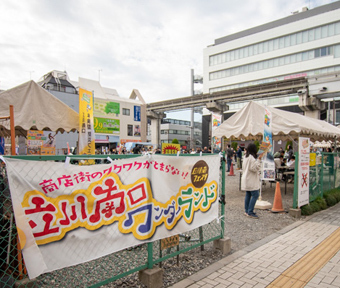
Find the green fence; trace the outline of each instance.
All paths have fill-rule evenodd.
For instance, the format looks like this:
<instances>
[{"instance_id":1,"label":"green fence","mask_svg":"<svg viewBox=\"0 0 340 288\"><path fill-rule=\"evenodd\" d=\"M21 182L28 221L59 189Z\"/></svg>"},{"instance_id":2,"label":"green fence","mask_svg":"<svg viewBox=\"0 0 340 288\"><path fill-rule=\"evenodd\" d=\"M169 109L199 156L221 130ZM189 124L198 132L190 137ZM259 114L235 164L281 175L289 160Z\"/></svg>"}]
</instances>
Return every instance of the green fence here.
<instances>
[{"instance_id":1,"label":"green fence","mask_svg":"<svg viewBox=\"0 0 340 288\"><path fill-rule=\"evenodd\" d=\"M92 261L41 275L32 281L26 281L28 280L21 252L18 243L18 236L12 207L5 166L1 161L0 198L0 219L1 225L0 254L0 287L13 287L17 286L24 287L99 287L136 272L147 268L151 268L155 265L161 266L163 261L198 247L204 250L204 245L214 240L223 238L224 234L224 221L213 221L208 224L198 228L183 235L179 235L179 245L171 248L161 249L161 241L156 241L132 247ZM219 217L223 219L225 209L224 205L225 185L225 162L221 160L220 172L219 207ZM29 160L50 161L55 161L64 162L67 156L15 156L14 158ZM88 161L85 159L93 159L94 156L78 156L71 156L71 164L76 165L81 161ZM123 158L138 157L138 155L110 155L110 158L119 160ZM107 155L96 155L96 164L106 162ZM181 156L190 157L190 155L179 155Z\"/></svg>"},{"instance_id":2,"label":"green fence","mask_svg":"<svg viewBox=\"0 0 340 288\"><path fill-rule=\"evenodd\" d=\"M316 155L315 160L312 166L310 166L309 181L309 202L314 201L318 196L322 197L324 192L336 188L340 187L340 170L339 153L333 153L323 152ZM295 173L294 188L294 202L293 207L297 208L298 182L298 173ZM298 154L296 153L295 171L298 171Z\"/></svg>"}]
</instances>

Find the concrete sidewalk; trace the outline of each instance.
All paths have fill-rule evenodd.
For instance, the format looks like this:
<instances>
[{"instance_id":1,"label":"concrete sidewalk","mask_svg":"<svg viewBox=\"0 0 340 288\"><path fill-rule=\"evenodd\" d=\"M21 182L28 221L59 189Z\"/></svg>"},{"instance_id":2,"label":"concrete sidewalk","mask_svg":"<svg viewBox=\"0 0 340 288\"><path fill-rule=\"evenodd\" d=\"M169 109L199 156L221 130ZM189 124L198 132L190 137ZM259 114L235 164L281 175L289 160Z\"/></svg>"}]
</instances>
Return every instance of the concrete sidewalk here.
<instances>
[{"instance_id":1,"label":"concrete sidewalk","mask_svg":"<svg viewBox=\"0 0 340 288\"><path fill-rule=\"evenodd\" d=\"M316 213L305 220L298 221L282 230L224 258L208 267L175 284L171 288L181 288L185 287L196 288L201 287L207 288L216 287L220 288L229 287L332 287L340 287L340 202L338 204L326 210Z\"/></svg>"}]
</instances>

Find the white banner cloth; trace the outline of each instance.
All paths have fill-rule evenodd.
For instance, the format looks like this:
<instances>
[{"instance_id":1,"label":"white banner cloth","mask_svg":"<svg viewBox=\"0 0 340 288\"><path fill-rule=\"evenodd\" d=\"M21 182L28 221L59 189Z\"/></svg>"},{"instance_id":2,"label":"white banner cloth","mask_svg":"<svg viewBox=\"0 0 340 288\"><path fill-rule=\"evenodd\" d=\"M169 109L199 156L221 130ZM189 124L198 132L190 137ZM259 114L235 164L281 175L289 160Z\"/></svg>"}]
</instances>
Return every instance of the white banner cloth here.
<instances>
[{"instance_id":1,"label":"white banner cloth","mask_svg":"<svg viewBox=\"0 0 340 288\"><path fill-rule=\"evenodd\" d=\"M201 157L173 157L157 155L148 155L139 157L112 161L112 163L86 166L44 161L30 161L5 158L16 223L27 271L31 279L43 273L89 261L126 248L186 232L208 223L218 217L218 201L220 156L216 155Z\"/></svg>"}]
</instances>

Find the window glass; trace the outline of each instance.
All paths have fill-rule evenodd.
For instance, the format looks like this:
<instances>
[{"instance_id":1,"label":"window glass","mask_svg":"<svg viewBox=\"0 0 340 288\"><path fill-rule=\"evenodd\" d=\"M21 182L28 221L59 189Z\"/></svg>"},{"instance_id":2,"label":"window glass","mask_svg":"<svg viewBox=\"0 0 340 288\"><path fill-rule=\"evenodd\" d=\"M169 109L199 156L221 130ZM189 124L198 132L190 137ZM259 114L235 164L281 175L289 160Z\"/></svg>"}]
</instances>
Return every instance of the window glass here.
<instances>
[{"instance_id":1,"label":"window glass","mask_svg":"<svg viewBox=\"0 0 340 288\"><path fill-rule=\"evenodd\" d=\"M314 52L314 57L316 58L320 57L320 49L315 49Z\"/></svg>"},{"instance_id":2,"label":"window glass","mask_svg":"<svg viewBox=\"0 0 340 288\"><path fill-rule=\"evenodd\" d=\"M308 31L303 31L302 34L302 42L304 43L308 42Z\"/></svg>"},{"instance_id":3,"label":"window glass","mask_svg":"<svg viewBox=\"0 0 340 288\"><path fill-rule=\"evenodd\" d=\"M279 59L275 58L277 59L273 59L273 66L275 67L279 66Z\"/></svg>"},{"instance_id":4,"label":"window glass","mask_svg":"<svg viewBox=\"0 0 340 288\"><path fill-rule=\"evenodd\" d=\"M253 64L249 64L248 66L249 72L253 72L254 67Z\"/></svg>"},{"instance_id":5,"label":"window glass","mask_svg":"<svg viewBox=\"0 0 340 288\"><path fill-rule=\"evenodd\" d=\"M296 56L296 60L297 62L301 62L302 60L302 53L298 53Z\"/></svg>"},{"instance_id":6,"label":"window glass","mask_svg":"<svg viewBox=\"0 0 340 288\"><path fill-rule=\"evenodd\" d=\"M301 44L302 42L302 32L298 32L296 35L296 44Z\"/></svg>"},{"instance_id":7,"label":"window glass","mask_svg":"<svg viewBox=\"0 0 340 288\"><path fill-rule=\"evenodd\" d=\"M296 61L296 54L294 54L290 56L290 63L295 63Z\"/></svg>"},{"instance_id":8,"label":"window glass","mask_svg":"<svg viewBox=\"0 0 340 288\"><path fill-rule=\"evenodd\" d=\"M234 55L234 51L230 51L230 61L233 61L235 59Z\"/></svg>"},{"instance_id":9,"label":"window glass","mask_svg":"<svg viewBox=\"0 0 340 288\"><path fill-rule=\"evenodd\" d=\"M264 41L266 42L262 43L263 47L263 51L264 53L268 52L268 43L269 45L268 41Z\"/></svg>"},{"instance_id":10,"label":"window glass","mask_svg":"<svg viewBox=\"0 0 340 288\"><path fill-rule=\"evenodd\" d=\"M127 125L127 136L133 136L133 125Z\"/></svg>"},{"instance_id":11,"label":"window glass","mask_svg":"<svg viewBox=\"0 0 340 288\"><path fill-rule=\"evenodd\" d=\"M336 22L338 23L335 23L335 27L334 32L336 35L340 34L340 22Z\"/></svg>"},{"instance_id":12,"label":"window glass","mask_svg":"<svg viewBox=\"0 0 340 288\"><path fill-rule=\"evenodd\" d=\"M279 40L279 49L281 49L285 47L284 44L284 37L280 37Z\"/></svg>"},{"instance_id":13,"label":"window glass","mask_svg":"<svg viewBox=\"0 0 340 288\"><path fill-rule=\"evenodd\" d=\"M244 58L244 48L241 48L239 51L239 55L240 59Z\"/></svg>"},{"instance_id":14,"label":"window glass","mask_svg":"<svg viewBox=\"0 0 340 288\"><path fill-rule=\"evenodd\" d=\"M267 69L268 67L268 61L263 61L263 69Z\"/></svg>"},{"instance_id":15,"label":"window glass","mask_svg":"<svg viewBox=\"0 0 340 288\"><path fill-rule=\"evenodd\" d=\"M258 70L258 63L254 63L253 66L253 70L256 71Z\"/></svg>"},{"instance_id":16,"label":"window glass","mask_svg":"<svg viewBox=\"0 0 340 288\"><path fill-rule=\"evenodd\" d=\"M290 46L292 46L296 45L296 39L297 35L294 33L295 34L290 35Z\"/></svg>"},{"instance_id":17,"label":"window glass","mask_svg":"<svg viewBox=\"0 0 340 288\"><path fill-rule=\"evenodd\" d=\"M275 41L271 40L269 41L268 42L268 51L273 51L274 49L273 44L274 46L274 42Z\"/></svg>"},{"instance_id":18,"label":"window glass","mask_svg":"<svg viewBox=\"0 0 340 288\"><path fill-rule=\"evenodd\" d=\"M249 53L248 48L249 47L245 47L243 48L244 50L244 58L248 57L249 55L248 51Z\"/></svg>"},{"instance_id":19,"label":"window glass","mask_svg":"<svg viewBox=\"0 0 340 288\"><path fill-rule=\"evenodd\" d=\"M254 55L257 55L259 53L258 50L258 44L254 44L256 45L253 45L253 51Z\"/></svg>"},{"instance_id":20,"label":"window glass","mask_svg":"<svg viewBox=\"0 0 340 288\"><path fill-rule=\"evenodd\" d=\"M263 53L263 49L264 43L259 43L258 46L258 54L259 54Z\"/></svg>"},{"instance_id":21,"label":"window glass","mask_svg":"<svg viewBox=\"0 0 340 288\"><path fill-rule=\"evenodd\" d=\"M268 67L271 68L273 67L273 59L271 59L267 61L268 63Z\"/></svg>"},{"instance_id":22,"label":"window glass","mask_svg":"<svg viewBox=\"0 0 340 288\"><path fill-rule=\"evenodd\" d=\"M239 59L239 49L235 50L234 51L234 59L237 60Z\"/></svg>"},{"instance_id":23,"label":"window glass","mask_svg":"<svg viewBox=\"0 0 340 288\"><path fill-rule=\"evenodd\" d=\"M335 32L335 25L333 24L329 24L328 27L328 36L334 36Z\"/></svg>"},{"instance_id":24,"label":"window glass","mask_svg":"<svg viewBox=\"0 0 340 288\"><path fill-rule=\"evenodd\" d=\"M289 47L290 45L290 36L285 36L284 39L284 47Z\"/></svg>"},{"instance_id":25,"label":"window glass","mask_svg":"<svg viewBox=\"0 0 340 288\"><path fill-rule=\"evenodd\" d=\"M248 54L249 56L253 56L253 45L252 45L248 47Z\"/></svg>"},{"instance_id":26,"label":"window glass","mask_svg":"<svg viewBox=\"0 0 340 288\"><path fill-rule=\"evenodd\" d=\"M314 51L308 51L308 59L310 60L314 58Z\"/></svg>"},{"instance_id":27,"label":"window glass","mask_svg":"<svg viewBox=\"0 0 340 288\"><path fill-rule=\"evenodd\" d=\"M279 48L279 39L275 39L273 40L274 50L280 49Z\"/></svg>"},{"instance_id":28,"label":"window glass","mask_svg":"<svg viewBox=\"0 0 340 288\"><path fill-rule=\"evenodd\" d=\"M285 56L284 59L284 63L285 65L290 64L290 56Z\"/></svg>"},{"instance_id":29,"label":"window glass","mask_svg":"<svg viewBox=\"0 0 340 288\"><path fill-rule=\"evenodd\" d=\"M314 39L314 34L315 30L314 29L310 29L308 32L308 41L313 41Z\"/></svg>"},{"instance_id":30,"label":"window glass","mask_svg":"<svg viewBox=\"0 0 340 288\"><path fill-rule=\"evenodd\" d=\"M279 60L279 66L283 66L284 64L284 57L280 57Z\"/></svg>"},{"instance_id":31,"label":"window glass","mask_svg":"<svg viewBox=\"0 0 340 288\"><path fill-rule=\"evenodd\" d=\"M303 52L302 55L302 60L304 61L308 60L308 52Z\"/></svg>"},{"instance_id":32,"label":"window glass","mask_svg":"<svg viewBox=\"0 0 340 288\"><path fill-rule=\"evenodd\" d=\"M325 56L329 53L326 52L328 51L327 47L324 47L319 50L321 50L320 53L321 57L324 56Z\"/></svg>"},{"instance_id":33,"label":"window glass","mask_svg":"<svg viewBox=\"0 0 340 288\"><path fill-rule=\"evenodd\" d=\"M328 26L330 25L324 25L326 26L322 26L321 29L321 38L325 38L328 37Z\"/></svg>"},{"instance_id":34,"label":"window glass","mask_svg":"<svg viewBox=\"0 0 340 288\"><path fill-rule=\"evenodd\" d=\"M262 61L258 63L258 70L262 70L263 68L263 61Z\"/></svg>"},{"instance_id":35,"label":"window glass","mask_svg":"<svg viewBox=\"0 0 340 288\"><path fill-rule=\"evenodd\" d=\"M130 109L123 108L122 110L122 114L128 116L130 115Z\"/></svg>"},{"instance_id":36,"label":"window glass","mask_svg":"<svg viewBox=\"0 0 340 288\"><path fill-rule=\"evenodd\" d=\"M321 27L318 27L314 29L315 31L315 40L317 40L321 38Z\"/></svg>"},{"instance_id":37,"label":"window glass","mask_svg":"<svg viewBox=\"0 0 340 288\"><path fill-rule=\"evenodd\" d=\"M226 61L226 53L222 53L221 58L221 63L225 63Z\"/></svg>"}]
</instances>

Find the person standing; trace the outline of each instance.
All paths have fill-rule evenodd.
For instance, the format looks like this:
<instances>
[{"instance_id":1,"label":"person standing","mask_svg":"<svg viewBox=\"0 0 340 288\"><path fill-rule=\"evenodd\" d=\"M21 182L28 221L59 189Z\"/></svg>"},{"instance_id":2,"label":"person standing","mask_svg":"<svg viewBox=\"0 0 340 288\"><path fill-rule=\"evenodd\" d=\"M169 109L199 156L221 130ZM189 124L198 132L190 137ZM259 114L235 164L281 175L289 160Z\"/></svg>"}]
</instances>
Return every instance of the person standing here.
<instances>
[{"instance_id":1,"label":"person standing","mask_svg":"<svg viewBox=\"0 0 340 288\"><path fill-rule=\"evenodd\" d=\"M233 150L231 148L230 143L229 145L228 143L226 152L227 156L227 172L230 172L231 162L232 164Z\"/></svg>"},{"instance_id":2,"label":"person standing","mask_svg":"<svg viewBox=\"0 0 340 288\"><path fill-rule=\"evenodd\" d=\"M238 145L236 154L237 158L237 170L243 169L242 168L242 150L240 146L239 147Z\"/></svg>"},{"instance_id":3,"label":"person standing","mask_svg":"<svg viewBox=\"0 0 340 288\"><path fill-rule=\"evenodd\" d=\"M257 158L257 153L258 149L254 143L250 143L247 148L245 156L243 160L243 172L241 180L241 190L246 191L245 200L245 215L258 220L258 217L254 211L255 204L259 196L260 182L261 158L262 154Z\"/></svg>"}]
</instances>

